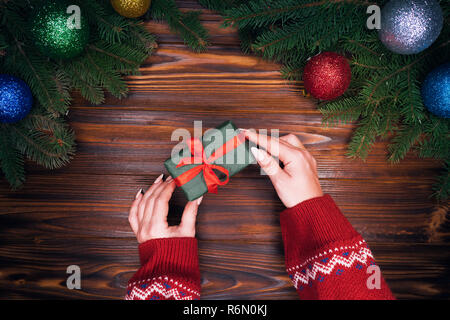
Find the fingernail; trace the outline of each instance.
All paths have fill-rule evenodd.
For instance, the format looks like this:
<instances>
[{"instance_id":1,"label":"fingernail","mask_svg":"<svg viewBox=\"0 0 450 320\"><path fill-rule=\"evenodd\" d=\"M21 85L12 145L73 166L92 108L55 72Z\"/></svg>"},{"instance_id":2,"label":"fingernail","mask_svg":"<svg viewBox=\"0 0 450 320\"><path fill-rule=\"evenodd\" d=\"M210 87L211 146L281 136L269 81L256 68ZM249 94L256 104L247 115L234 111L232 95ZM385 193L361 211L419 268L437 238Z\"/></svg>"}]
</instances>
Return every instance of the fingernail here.
<instances>
[{"instance_id":1,"label":"fingernail","mask_svg":"<svg viewBox=\"0 0 450 320\"><path fill-rule=\"evenodd\" d=\"M173 179L170 175L166 180L166 182L169 182L173 180Z\"/></svg>"},{"instance_id":2,"label":"fingernail","mask_svg":"<svg viewBox=\"0 0 450 320\"><path fill-rule=\"evenodd\" d=\"M143 194L143 189L141 189L143 188L139 189L138 193L136 194L135 198L136 200L139 196L139 195Z\"/></svg>"},{"instance_id":3,"label":"fingernail","mask_svg":"<svg viewBox=\"0 0 450 320\"><path fill-rule=\"evenodd\" d=\"M265 160L266 156L261 150L255 147L251 147L251 151L254 156L258 162L261 162Z\"/></svg>"},{"instance_id":4,"label":"fingernail","mask_svg":"<svg viewBox=\"0 0 450 320\"><path fill-rule=\"evenodd\" d=\"M159 176L158 177L154 182L155 183L159 183L163 178L164 174L162 174Z\"/></svg>"},{"instance_id":5,"label":"fingernail","mask_svg":"<svg viewBox=\"0 0 450 320\"><path fill-rule=\"evenodd\" d=\"M245 132L248 130L246 129L240 128L236 129L240 132Z\"/></svg>"},{"instance_id":6,"label":"fingernail","mask_svg":"<svg viewBox=\"0 0 450 320\"><path fill-rule=\"evenodd\" d=\"M197 199L197 204L200 205L203 199L203 196Z\"/></svg>"}]
</instances>

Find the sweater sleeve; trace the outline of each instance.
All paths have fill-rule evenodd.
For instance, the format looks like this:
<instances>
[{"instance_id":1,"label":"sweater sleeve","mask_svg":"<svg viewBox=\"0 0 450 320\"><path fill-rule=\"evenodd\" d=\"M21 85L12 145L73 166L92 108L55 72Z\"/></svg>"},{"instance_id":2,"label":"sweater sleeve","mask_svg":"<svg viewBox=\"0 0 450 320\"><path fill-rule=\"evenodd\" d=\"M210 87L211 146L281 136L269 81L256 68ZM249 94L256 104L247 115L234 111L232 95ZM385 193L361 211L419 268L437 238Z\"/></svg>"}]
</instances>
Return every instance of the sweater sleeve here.
<instances>
[{"instance_id":1,"label":"sweater sleeve","mask_svg":"<svg viewBox=\"0 0 450 320\"><path fill-rule=\"evenodd\" d=\"M285 251L286 269L301 299L395 299L375 263L373 255L363 238L351 225L328 194L302 202L293 208L288 208L281 213L280 220Z\"/></svg>"},{"instance_id":2,"label":"sweater sleeve","mask_svg":"<svg viewBox=\"0 0 450 320\"><path fill-rule=\"evenodd\" d=\"M125 300L196 300L200 298L200 274L199 270L197 240L194 238L175 238L153 239L139 245L139 252L141 267L128 282Z\"/></svg>"}]
</instances>

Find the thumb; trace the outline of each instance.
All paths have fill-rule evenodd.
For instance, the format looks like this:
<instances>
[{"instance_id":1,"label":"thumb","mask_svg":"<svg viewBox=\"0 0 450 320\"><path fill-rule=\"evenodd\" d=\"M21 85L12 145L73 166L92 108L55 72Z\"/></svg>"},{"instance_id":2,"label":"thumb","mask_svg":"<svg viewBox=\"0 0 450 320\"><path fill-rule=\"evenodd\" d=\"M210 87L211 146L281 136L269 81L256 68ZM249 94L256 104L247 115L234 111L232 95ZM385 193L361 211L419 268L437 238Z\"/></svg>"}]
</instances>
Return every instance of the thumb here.
<instances>
[{"instance_id":1,"label":"thumb","mask_svg":"<svg viewBox=\"0 0 450 320\"><path fill-rule=\"evenodd\" d=\"M186 205L181 219L180 228L185 235L188 236L195 236L195 227L198 208L203 199L203 197L200 198L189 202Z\"/></svg>"},{"instance_id":2,"label":"thumb","mask_svg":"<svg viewBox=\"0 0 450 320\"><path fill-rule=\"evenodd\" d=\"M281 168L275 159L264 150L256 148L257 147L252 147L251 150L252 153L261 167L269 177L274 185L277 182L283 178L286 174Z\"/></svg>"}]
</instances>

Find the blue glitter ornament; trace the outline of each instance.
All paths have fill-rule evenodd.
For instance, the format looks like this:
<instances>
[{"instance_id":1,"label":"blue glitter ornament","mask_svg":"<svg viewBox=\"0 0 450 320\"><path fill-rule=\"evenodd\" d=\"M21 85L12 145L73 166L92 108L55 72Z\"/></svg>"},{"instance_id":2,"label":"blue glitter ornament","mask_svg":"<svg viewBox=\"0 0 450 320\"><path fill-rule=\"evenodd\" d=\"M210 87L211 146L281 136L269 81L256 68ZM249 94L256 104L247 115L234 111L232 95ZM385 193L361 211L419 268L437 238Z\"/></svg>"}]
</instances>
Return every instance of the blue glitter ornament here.
<instances>
[{"instance_id":1,"label":"blue glitter ornament","mask_svg":"<svg viewBox=\"0 0 450 320\"><path fill-rule=\"evenodd\" d=\"M383 7L381 14L381 28L379 31L379 37L383 44L390 50L399 54L416 54L428 48L438 37L443 26L443 14L441 8L436 0L392 0Z\"/></svg>"},{"instance_id":2,"label":"blue glitter ornament","mask_svg":"<svg viewBox=\"0 0 450 320\"><path fill-rule=\"evenodd\" d=\"M444 118L450 118L450 62L440 66L429 73L424 81L422 85L421 92L423 102L429 111L438 116Z\"/></svg>"},{"instance_id":3,"label":"blue glitter ornament","mask_svg":"<svg viewBox=\"0 0 450 320\"><path fill-rule=\"evenodd\" d=\"M15 77L3 74L0 74L0 122L5 123L13 123L21 120L28 114L32 107L33 101L31 90L25 82Z\"/></svg>"}]
</instances>

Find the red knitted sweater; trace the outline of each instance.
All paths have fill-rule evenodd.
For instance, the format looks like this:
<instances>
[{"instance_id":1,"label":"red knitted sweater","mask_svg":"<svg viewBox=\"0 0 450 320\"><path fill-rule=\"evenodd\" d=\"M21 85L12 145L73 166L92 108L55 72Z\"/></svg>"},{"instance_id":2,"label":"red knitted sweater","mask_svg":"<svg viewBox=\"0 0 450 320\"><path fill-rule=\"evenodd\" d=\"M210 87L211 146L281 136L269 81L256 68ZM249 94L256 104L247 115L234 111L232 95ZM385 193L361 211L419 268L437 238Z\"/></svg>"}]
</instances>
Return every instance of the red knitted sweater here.
<instances>
[{"instance_id":1,"label":"red knitted sweater","mask_svg":"<svg viewBox=\"0 0 450 320\"><path fill-rule=\"evenodd\" d=\"M373 256L364 240L345 218L329 195L305 201L292 208L284 210L281 214L280 219L285 251L285 259L287 271L301 299L395 299L375 264ZM148 299L152 300L165 299L200 299L200 276L198 258L197 242L195 238L169 238L149 240L139 246L141 267L130 280L127 287L126 299Z\"/></svg>"}]
</instances>

